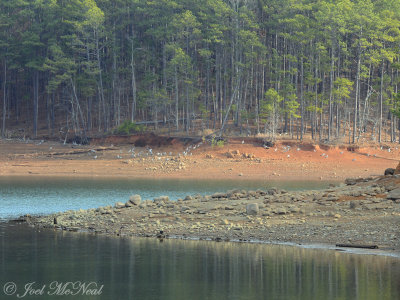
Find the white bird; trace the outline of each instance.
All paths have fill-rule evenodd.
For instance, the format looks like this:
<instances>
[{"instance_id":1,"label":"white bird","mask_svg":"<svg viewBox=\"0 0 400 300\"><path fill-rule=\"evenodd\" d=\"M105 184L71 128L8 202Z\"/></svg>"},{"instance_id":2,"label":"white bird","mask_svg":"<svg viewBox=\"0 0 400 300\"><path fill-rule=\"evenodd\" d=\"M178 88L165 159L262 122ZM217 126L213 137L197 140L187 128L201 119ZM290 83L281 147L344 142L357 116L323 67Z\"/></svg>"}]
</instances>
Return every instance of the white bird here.
<instances>
[{"instance_id":1,"label":"white bird","mask_svg":"<svg viewBox=\"0 0 400 300\"><path fill-rule=\"evenodd\" d=\"M287 155L288 158L290 158L290 155Z\"/></svg>"},{"instance_id":2,"label":"white bird","mask_svg":"<svg viewBox=\"0 0 400 300\"><path fill-rule=\"evenodd\" d=\"M244 144L244 140L242 140L242 144Z\"/></svg>"},{"instance_id":3,"label":"white bird","mask_svg":"<svg viewBox=\"0 0 400 300\"><path fill-rule=\"evenodd\" d=\"M300 151L300 148L295 149L298 151Z\"/></svg>"},{"instance_id":4,"label":"white bird","mask_svg":"<svg viewBox=\"0 0 400 300\"><path fill-rule=\"evenodd\" d=\"M92 158L97 159L97 155Z\"/></svg>"}]
</instances>

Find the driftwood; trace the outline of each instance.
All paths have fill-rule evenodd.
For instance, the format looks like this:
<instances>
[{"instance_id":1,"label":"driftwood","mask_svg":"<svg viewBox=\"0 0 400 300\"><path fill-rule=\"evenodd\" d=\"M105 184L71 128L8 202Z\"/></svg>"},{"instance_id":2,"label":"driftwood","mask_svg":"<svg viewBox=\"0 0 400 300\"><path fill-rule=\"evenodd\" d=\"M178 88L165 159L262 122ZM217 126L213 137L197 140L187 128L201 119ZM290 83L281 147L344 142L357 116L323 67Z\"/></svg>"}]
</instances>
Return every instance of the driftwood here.
<instances>
[{"instance_id":1,"label":"driftwood","mask_svg":"<svg viewBox=\"0 0 400 300\"><path fill-rule=\"evenodd\" d=\"M59 152L48 152L50 153L43 152L37 153L19 154L15 154L14 157L22 157L26 158L27 157L46 156L50 157L55 156L73 155L90 153L91 152L96 152L113 150L117 150L120 148L112 147L99 147L101 148L83 149L71 151Z\"/></svg>"},{"instance_id":2,"label":"driftwood","mask_svg":"<svg viewBox=\"0 0 400 300\"><path fill-rule=\"evenodd\" d=\"M336 247L354 248L371 249L378 249L378 246L376 245L366 245L350 244L336 244Z\"/></svg>"}]
</instances>

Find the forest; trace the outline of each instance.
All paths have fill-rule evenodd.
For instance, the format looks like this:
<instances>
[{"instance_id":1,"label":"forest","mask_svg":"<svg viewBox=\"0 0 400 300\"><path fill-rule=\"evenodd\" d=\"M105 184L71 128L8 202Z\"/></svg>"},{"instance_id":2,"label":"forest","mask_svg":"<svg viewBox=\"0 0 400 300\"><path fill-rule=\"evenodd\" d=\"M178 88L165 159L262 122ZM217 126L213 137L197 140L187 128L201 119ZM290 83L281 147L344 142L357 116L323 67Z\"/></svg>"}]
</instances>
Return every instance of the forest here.
<instances>
[{"instance_id":1,"label":"forest","mask_svg":"<svg viewBox=\"0 0 400 300\"><path fill-rule=\"evenodd\" d=\"M364 140L379 142L400 140L400 93L399 89L400 1L396 0L31 0L0 0L0 55L1 135L8 138L24 134L33 138L39 135L58 136L62 131L81 136L109 133L123 124L144 125L137 128L177 134L197 134L203 132L217 132L221 135L232 133L243 135L264 135L274 139L280 135L301 139L306 136L318 141L342 141L354 143Z\"/></svg>"}]
</instances>

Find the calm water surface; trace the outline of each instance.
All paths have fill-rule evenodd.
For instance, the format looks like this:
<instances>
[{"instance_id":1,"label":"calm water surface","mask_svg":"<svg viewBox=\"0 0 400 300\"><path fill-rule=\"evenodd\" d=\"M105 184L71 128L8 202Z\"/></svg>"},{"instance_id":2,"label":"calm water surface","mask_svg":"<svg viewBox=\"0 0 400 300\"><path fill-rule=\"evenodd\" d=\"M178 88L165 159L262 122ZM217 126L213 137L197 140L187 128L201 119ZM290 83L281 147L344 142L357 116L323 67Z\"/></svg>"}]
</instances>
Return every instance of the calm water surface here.
<instances>
[{"instance_id":1,"label":"calm water surface","mask_svg":"<svg viewBox=\"0 0 400 300\"><path fill-rule=\"evenodd\" d=\"M21 299L238 299L387 299L400 299L400 258L366 255L357 255L326 250L308 249L286 246L170 240L116 238L86 234L34 229L23 225L0 223L0 299L17 299L16 294L24 295L26 284L32 283L31 287L37 289L45 287L41 296L26 296ZM326 187L328 183L315 183L295 182L283 183L215 181L131 180L22 178L2 179L0 181L0 218L5 219L25 214L42 214L72 209L97 207L127 200L131 194L139 193L145 199L168 194L173 200L189 194L208 194L233 188L254 189L275 186L289 190ZM94 282L103 287L101 295L89 297L79 294L75 296L50 296L46 294L53 291L49 285L55 281L64 284L79 281L86 283ZM13 296L6 296L2 288L8 282L15 282L17 289Z\"/></svg>"},{"instance_id":2,"label":"calm water surface","mask_svg":"<svg viewBox=\"0 0 400 300\"><path fill-rule=\"evenodd\" d=\"M330 183L321 181L313 182L301 181L287 182L246 181L218 180L175 180L165 179L161 180L97 179L34 177L2 177L0 181L0 219L11 218L26 214L46 214L69 210L96 208L100 206L112 205L119 201L126 202L131 194L140 194L143 199L151 199L163 195L167 195L173 200L183 198L187 195L202 194L202 195L225 191L236 188L245 189L265 189L273 186L290 190L326 188Z\"/></svg>"},{"instance_id":3,"label":"calm water surface","mask_svg":"<svg viewBox=\"0 0 400 300\"><path fill-rule=\"evenodd\" d=\"M46 292L52 291L47 287L52 281L65 282L73 281L94 282L104 286L101 295L94 297L83 296L55 297L46 295L27 298L42 299L217 299L357 299L363 300L374 299L400 299L400 260L392 257L346 254L328 250L305 249L296 247L252 244L222 243L199 241L163 240L136 238L115 238L78 233L47 231L39 232L21 225L7 226L2 225L0 229L0 257L1 261L0 285L10 281L15 282L18 288L17 293L24 293L24 284L34 282L36 288L46 285ZM0 289L0 299L10 299L2 297Z\"/></svg>"}]
</instances>

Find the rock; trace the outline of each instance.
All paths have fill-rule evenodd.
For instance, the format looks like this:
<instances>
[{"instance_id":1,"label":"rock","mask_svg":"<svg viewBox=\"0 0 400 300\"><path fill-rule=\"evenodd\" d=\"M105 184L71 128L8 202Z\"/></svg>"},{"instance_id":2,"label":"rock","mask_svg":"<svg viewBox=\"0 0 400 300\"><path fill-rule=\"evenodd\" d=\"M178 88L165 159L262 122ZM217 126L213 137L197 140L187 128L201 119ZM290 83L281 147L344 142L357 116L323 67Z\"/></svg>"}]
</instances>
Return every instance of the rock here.
<instances>
[{"instance_id":1,"label":"rock","mask_svg":"<svg viewBox=\"0 0 400 300\"><path fill-rule=\"evenodd\" d=\"M223 219L225 220L222 220L221 225L230 225L230 223L227 219Z\"/></svg>"},{"instance_id":2,"label":"rock","mask_svg":"<svg viewBox=\"0 0 400 300\"><path fill-rule=\"evenodd\" d=\"M234 155L240 155L240 151L238 150L233 150L232 153Z\"/></svg>"},{"instance_id":3,"label":"rock","mask_svg":"<svg viewBox=\"0 0 400 300\"><path fill-rule=\"evenodd\" d=\"M227 158L234 158L234 155L230 152L226 152L225 155Z\"/></svg>"},{"instance_id":4,"label":"rock","mask_svg":"<svg viewBox=\"0 0 400 300\"><path fill-rule=\"evenodd\" d=\"M259 212L259 207L257 203L253 203L251 204L247 204L246 207L246 213L249 215L257 215Z\"/></svg>"},{"instance_id":5,"label":"rock","mask_svg":"<svg viewBox=\"0 0 400 300\"><path fill-rule=\"evenodd\" d=\"M158 203L163 202L165 203L169 201L169 197L167 196L159 196L161 197L154 198L154 203Z\"/></svg>"},{"instance_id":6,"label":"rock","mask_svg":"<svg viewBox=\"0 0 400 300\"><path fill-rule=\"evenodd\" d=\"M132 202L128 201L125 203L125 207L132 207L134 204Z\"/></svg>"},{"instance_id":7,"label":"rock","mask_svg":"<svg viewBox=\"0 0 400 300\"><path fill-rule=\"evenodd\" d=\"M350 201L350 204L349 205L351 209L354 209L359 206L359 203L356 201Z\"/></svg>"},{"instance_id":8,"label":"rock","mask_svg":"<svg viewBox=\"0 0 400 300\"><path fill-rule=\"evenodd\" d=\"M391 190L387 196L387 199L395 200L400 199L400 188L396 188L396 189Z\"/></svg>"},{"instance_id":9,"label":"rock","mask_svg":"<svg viewBox=\"0 0 400 300\"><path fill-rule=\"evenodd\" d=\"M190 210L190 207L184 206L182 206L181 209L182 212Z\"/></svg>"},{"instance_id":10,"label":"rock","mask_svg":"<svg viewBox=\"0 0 400 300\"><path fill-rule=\"evenodd\" d=\"M215 158L214 157L213 155L209 154L208 155L207 153L206 158L211 159Z\"/></svg>"},{"instance_id":11,"label":"rock","mask_svg":"<svg viewBox=\"0 0 400 300\"><path fill-rule=\"evenodd\" d=\"M400 161L394 172L394 175L400 174Z\"/></svg>"},{"instance_id":12,"label":"rock","mask_svg":"<svg viewBox=\"0 0 400 300\"><path fill-rule=\"evenodd\" d=\"M189 201L193 200L193 197L189 195L187 195L184 199L184 201Z\"/></svg>"},{"instance_id":13,"label":"rock","mask_svg":"<svg viewBox=\"0 0 400 300\"><path fill-rule=\"evenodd\" d=\"M281 208L277 208L275 211L276 214L281 215L287 214L287 210L285 208L279 207Z\"/></svg>"},{"instance_id":14,"label":"rock","mask_svg":"<svg viewBox=\"0 0 400 300\"><path fill-rule=\"evenodd\" d=\"M215 198L225 198L227 195L224 193L217 193L219 192L215 193L210 197Z\"/></svg>"},{"instance_id":15,"label":"rock","mask_svg":"<svg viewBox=\"0 0 400 300\"><path fill-rule=\"evenodd\" d=\"M348 185L355 185L357 183L357 179L349 178L348 177L345 181L345 184Z\"/></svg>"},{"instance_id":16,"label":"rock","mask_svg":"<svg viewBox=\"0 0 400 300\"><path fill-rule=\"evenodd\" d=\"M141 202L141 196L136 194L137 195L134 195L130 196L129 201L130 202L135 205L139 205Z\"/></svg>"},{"instance_id":17,"label":"rock","mask_svg":"<svg viewBox=\"0 0 400 300\"><path fill-rule=\"evenodd\" d=\"M384 173L385 176L392 175L394 175L395 169L391 168L387 168Z\"/></svg>"},{"instance_id":18,"label":"rock","mask_svg":"<svg viewBox=\"0 0 400 300\"><path fill-rule=\"evenodd\" d=\"M125 207L125 204L121 202L116 202L115 204L115 208L120 209Z\"/></svg>"}]
</instances>

